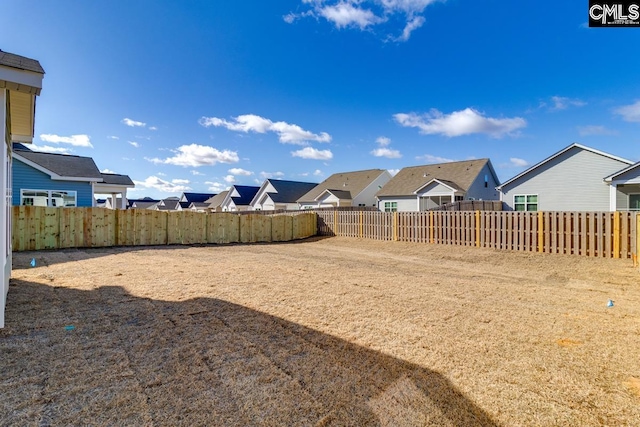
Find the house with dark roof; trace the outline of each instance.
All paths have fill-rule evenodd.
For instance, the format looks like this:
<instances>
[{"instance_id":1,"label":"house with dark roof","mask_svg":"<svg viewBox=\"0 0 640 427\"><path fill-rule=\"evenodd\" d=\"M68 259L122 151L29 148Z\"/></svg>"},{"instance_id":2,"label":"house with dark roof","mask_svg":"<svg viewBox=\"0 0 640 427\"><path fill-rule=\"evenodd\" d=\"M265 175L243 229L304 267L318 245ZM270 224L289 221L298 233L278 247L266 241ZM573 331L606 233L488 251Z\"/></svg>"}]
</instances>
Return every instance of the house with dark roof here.
<instances>
[{"instance_id":1,"label":"house with dark roof","mask_svg":"<svg viewBox=\"0 0 640 427\"><path fill-rule=\"evenodd\" d=\"M376 201L375 194L389 182L392 177L388 170L378 169L337 173L332 175L316 186L298 199L297 202L300 209L309 209L329 207L356 206L376 206Z\"/></svg>"},{"instance_id":2,"label":"house with dark roof","mask_svg":"<svg viewBox=\"0 0 640 427\"><path fill-rule=\"evenodd\" d=\"M95 194L111 194L114 199L119 193L124 199L121 208L126 208L126 188L133 188L134 184L128 176L115 174L104 174L100 172L92 158L72 155L47 153L31 151L22 144L14 144L13 148L12 197L12 205L26 205L56 207L90 207L95 205Z\"/></svg>"},{"instance_id":3,"label":"house with dark roof","mask_svg":"<svg viewBox=\"0 0 640 427\"><path fill-rule=\"evenodd\" d=\"M4 195L0 199L0 328L4 327L4 311L6 299L8 293L12 264L11 239L11 213L6 196L12 191L10 181L7 177L12 177L12 143L31 143L34 135L36 96L40 95L45 71L37 60L5 52L0 50L0 137L4 145L0 153L0 194Z\"/></svg>"},{"instance_id":4,"label":"house with dark roof","mask_svg":"<svg viewBox=\"0 0 640 427\"><path fill-rule=\"evenodd\" d=\"M578 143L573 143L506 181L498 187L505 210L526 211L604 211L627 210L634 207L640 207L640 179L638 179L640 168L631 161Z\"/></svg>"},{"instance_id":5,"label":"house with dark roof","mask_svg":"<svg viewBox=\"0 0 640 427\"><path fill-rule=\"evenodd\" d=\"M260 188L260 187L255 186L234 185L229 188L228 192L220 206L222 211L245 211L251 208L250 204L253 199Z\"/></svg>"},{"instance_id":6,"label":"house with dark roof","mask_svg":"<svg viewBox=\"0 0 640 427\"><path fill-rule=\"evenodd\" d=\"M499 180L489 158L407 167L402 169L381 189L376 194L379 210L387 212L406 211L424 211L436 208L445 204L465 200L499 200L499 194L496 188Z\"/></svg>"},{"instance_id":7,"label":"house with dark roof","mask_svg":"<svg viewBox=\"0 0 640 427\"><path fill-rule=\"evenodd\" d=\"M169 197L161 200L156 204L148 208L149 209L157 210L162 211L175 211L182 210L180 203L180 199L177 197Z\"/></svg>"},{"instance_id":8,"label":"house with dark roof","mask_svg":"<svg viewBox=\"0 0 640 427\"><path fill-rule=\"evenodd\" d=\"M202 193L188 192L184 192L180 198L180 202L188 202L187 207L192 203L203 203L210 198L216 195L215 193Z\"/></svg>"},{"instance_id":9,"label":"house with dark roof","mask_svg":"<svg viewBox=\"0 0 640 427\"><path fill-rule=\"evenodd\" d=\"M251 210L295 210L299 209L297 201L303 195L315 188L318 184L314 183L284 180L270 179L266 179L263 183L250 203Z\"/></svg>"},{"instance_id":10,"label":"house with dark roof","mask_svg":"<svg viewBox=\"0 0 640 427\"><path fill-rule=\"evenodd\" d=\"M156 205L161 201L159 200L153 199L149 197L145 197L141 199L132 199L128 200L130 209L155 209L155 205Z\"/></svg>"}]
</instances>

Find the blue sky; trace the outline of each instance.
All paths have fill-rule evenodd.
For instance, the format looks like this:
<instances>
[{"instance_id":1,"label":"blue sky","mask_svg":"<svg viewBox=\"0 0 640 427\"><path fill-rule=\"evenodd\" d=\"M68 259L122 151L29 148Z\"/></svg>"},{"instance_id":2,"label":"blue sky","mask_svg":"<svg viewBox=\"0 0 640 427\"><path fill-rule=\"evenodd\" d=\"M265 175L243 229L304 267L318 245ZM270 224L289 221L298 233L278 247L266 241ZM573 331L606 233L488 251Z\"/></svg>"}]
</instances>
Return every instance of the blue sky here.
<instances>
[{"instance_id":1,"label":"blue sky","mask_svg":"<svg viewBox=\"0 0 640 427\"><path fill-rule=\"evenodd\" d=\"M231 184L258 185L267 177L318 182L337 172L375 168L396 169L435 162L490 157L502 182L575 141L635 161L640 159L640 28L587 28L587 1L554 2L491 0L295 0L135 1L4 0L0 20L0 49L39 60L47 71L37 106L34 148L92 157L101 170L127 174L137 183L130 197L166 197L186 191L219 192Z\"/></svg>"}]
</instances>

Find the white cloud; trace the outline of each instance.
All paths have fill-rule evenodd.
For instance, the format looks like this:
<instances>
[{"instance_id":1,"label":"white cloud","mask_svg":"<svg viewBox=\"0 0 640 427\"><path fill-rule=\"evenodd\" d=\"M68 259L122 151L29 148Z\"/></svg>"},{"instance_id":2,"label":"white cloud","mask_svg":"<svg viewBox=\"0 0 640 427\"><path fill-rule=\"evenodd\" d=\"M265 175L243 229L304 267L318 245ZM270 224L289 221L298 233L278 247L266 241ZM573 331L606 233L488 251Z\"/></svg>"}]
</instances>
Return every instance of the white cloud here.
<instances>
[{"instance_id":1,"label":"white cloud","mask_svg":"<svg viewBox=\"0 0 640 427\"><path fill-rule=\"evenodd\" d=\"M252 114L236 116L232 122L215 117L203 117L198 121L202 126L207 127L213 126L218 127L222 126L229 130L247 133L252 132L263 134L267 132L273 132L277 134L280 142L301 145L306 145L308 141L323 142L331 142L331 137L328 133L324 132L317 134L311 132L303 129L299 126L294 124L290 124L282 121L274 122L268 119Z\"/></svg>"},{"instance_id":2,"label":"white cloud","mask_svg":"<svg viewBox=\"0 0 640 427\"><path fill-rule=\"evenodd\" d=\"M329 150L318 150L314 148L310 147L305 147L303 149L291 152L293 157L299 157L305 159L324 160L328 160L333 158L333 153Z\"/></svg>"},{"instance_id":3,"label":"white cloud","mask_svg":"<svg viewBox=\"0 0 640 427\"><path fill-rule=\"evenodd\" d=\"M218 163L235 163L239 161L237 153L233 151L227 150L220 151L213 147L194 144L180 146L175 150L170 150L177 155L165 159L151 158L145 158L150 162L158 164L169 164L188 167L197 167L214 165Z\"/></svg>"},{"instance_id":4,"label":"white cloud","mask_svg":"<svg viewBox=\"0 0 640 427\"><path fill-rule=\"evenodd\" d=\"M607 127L596 125L589 125L587 126L578 126L577 129L581 136L602 135L616 135L617 133L616 131L605 128Z\"/></svg>"},{"instance_id":5,"label":"white cloud","mask_svg":"<svg viewBox=\"0 0 640 427\"><path fill-rule=\"evenodd\" d=\"M192 175L197 176L203 176L206 175L196 170L192 170L191 173Z\"/></svg>"},{"instance_id":6,"label":"white cloud","mask_svg":"<svg viewBox=\"0 0 640 427\"><path fill-rule=\"evenodd\" d=\"M155 189L163 192L172 193L180 193L186 191L191 190L191 188L185 185L172 183L161 179L155 176L150 176L143 181L139 181L133 180L136 187L142 188Z\"/></svg>"},{"instance_id":7,"label":"white cloud","mask_svg":"<svg viewBox=\"0 0 640 427\"><path fill-rule=\"evenodd\" d=\"M41 146L34 144L30 144L28 148L32 151L43 152L51 153L66 154L71 152L72 150L69 148L48 146L48 145Z\"/></svg>"},{"instance_id":8,"label":"white cloud","mask_svg":"<svg viewBox=\"0 0 640 427\"><path fill-rule=\"evenodd\" d=\"M157 127L155 126L150 126L148 129L152 131L156 131L157 129Z\"/></svg>"},{"instance_id":9,"label":"white cloud","mask_svg":"<svg viewBox=\"0 0 640 427\"><path fill-rule=\"evenodd\" d=\"M374 25L383 21L383 19L379 18L370 10L360 8L349 2L341 1L335 5L329 6L323 6L318 9L318 14L336 25L337 28L342 28L352 26L360 28L362 30L370 26Z\"/></svg>"},{"instance_id":10,"label":"white cloud","mask_svg":"<svg viewBox=\"0 0 640 427\"><path fill-rule=\"evenodd\" d=\"M443 157L431 155L432 154L424 154L426 155L416 157L417 160L422 160L429 164L445 163L457 161L455 159L451 159Z\"/></svg>"},{"instance_id":11,"label":"white cloud","mask_svg":"<svg viewBox=\"0 0 640 427\"><path fill-rule=\"evenodd\" d=\"M240 176L249 176L253 175L253 172L239 168L232 168L227 171L230 173L230 174Z\"/></svg>"},{"instance_id":12,"label":"white cloud","mask_svg":"<svg viewBox=\"0 0 640 427\"><path fill-rule=\"evenodd\" d=\"M385 157L390 159L397 158L401 158L402 156L398 150L386 148L378 148L371 151L372 155L376 157Z\"/></svg>"},{"instance_id":13,"label":"white cloud","mask_svg":"<svg viewBox=\"0 0 640 427\"><path fill-rule=\"evenodd\" d=\"M586 103L578 99L573 99L565 97L556 96L552 96L551 101L553 105L549 108L553 111L557 111L566 109L571 106L579 107L587 105Z\"/></svg>"},{"instance_id":14,"label":"white cloud","mask_svg":"<svg viewBox=\"0 0 640 427\"><path fill-rule=\"evenodd\" d=\"M137 142L133 141L128 141L129 144L136 148L139 148L140 146L141 145Z\"/></svg>"},{"instance_id":15,"label":"white cloud","mask_svg":"<svg viewBox=\"0 0 640 427\"><path fill-rule=\"evenodd\" d=\"M389 173L393 176L394 176L401 170L399 169L388 169Z\"/></svg>"},{"instance_id":16,"label":"white cloud","mask_svg":"<svg viewBox=\"0 0 640 427\"><path fill-rule=\"evenodd\" d=\"M264 179L277 178L281 178L285 176L285 174L284 173L280 171L274 172L269 172L262 171L259 175Z\"/></svg>"},{"instance_id":17,"label":"white cloud","mask_svg":"<svg viewBox=\"0 0 640 427\"><path fill-rule=\"evenodd\" d=\"M117 136L108 136L107 138L115 140L118 140L121 139Z\"/></svg>"},{"instance_id":18,"label":"white cloud","mask_svg":"<svg viewBox=\"0 0 640 427\"><path fill-rule=\"evenodd\" d=\"M133 120L128 118L124 118L121 122L126 125L130 127L145 127L146 125L146 123L138 121Z\"/></svg>"},{"instance_id":19,"label":"white cloud","mask_svg":"<svg viewBox=\"0 0 640 427\"><path fill-rule=\"evenodd\" d=\"M166 176L166 174L162 172L159 172L155 175L162 176Z\"/></svg>"},{"instance_id":20,"label":"white cloud","mask_svg":"<svg viewBox=\"0 0 640 427\"><path fill-rule=\"evenodd\" d=\"M640 122L640 100L632 104L619 107L614 110L614 113L622 116L623 120L630 122Z\"/></svg>"},{"instance_id":21,"label":"white cloud","mask_svg":"<svg viewBox=\"0 0 640 427\"><path fill-rule=\"evenodd\" d=\"M85 134L71 135L70 137L66 137L53 134L41 134L40 138L43 142L56 143L60 143L69 144L75 146L93 148L89 136Z\"/></svg>"},{"instance_id":22,"label":"white cloud","mask_svg":"<svg viewBox=\"0 0 640 427\"><path fill-rule=\"evenodd\" d=\"M375 27L384 26L384 31L392 31L400 35L385 37L389 40L407 41L415 30L424 25L425 19L423 15L426 7L440 0L302 0L303 4L309 5L310 10L300 13L290 13L282 17L284 21L290 24L299 19L306 17L323 18L339 29L346 27L369 31ZM403 25L402 30L390 27L396 24L399 20Z\"/></svg>"},{"instance_id":23,"label":"white cloud","mask_svg":"<svg viewBox=\"0 0 640 427\"><path fill-rule=\"evenodd\" d=\"M414 127L419 129L422 134L438 134L451 137L473 134L486 134L492 137L499 138L505 135L515 135L517 130L525 127L527 123L525 119L519 117L509 118L497 118L485 117L479 112L471 108L466 109L446 115L434 109L429 113L422 115L418 115L415 113L398 113L393 116L396 121L401 125L405 127Z\"/></svg>"},{"instance_id":24,"label":"white cloud","mask_svg":"<svg viewBox=\"0 0 640 427\"><path fill-rule=\"evenodd\" d=\"M390 145L391 141L390 138L384 137L385 136L381 136L376 139L376 143L381 147L385 147L389 145Z\"/></svg>"},{"instance_id":25,"label":"white cloud","mask_svg":"<svg viewBox=\"0 0 640 427\"><path fill-rule=\"evenodd\" d=\"M313 173L314 176L322 176L324 175L322 171L318 169L316 169Z\"/></svg>"},{"instance_id":26,"label":"white cloud","mask_svg":"<svg viewBox=\"0 0 640 427\"><path fill-rule=\"evenodd\" d=\"M180 185L185 185L190 183L190 180L184 179L174 179L171 181L173 184Z\"/></svg>"},{"instance_id":27,"label":"white cloud","mask_svg":"<svg viewBox=\"0 0 640 427\"><path fill-rule=\"evenodd\" d=\"M233 175L227 175L222 179L227 183L232 184L236 182L235 176Z\"/></svg>"},{"instance_id":28,"label":"white cloud","mask_svg":"<svg viewBox=\"0 0 640 427\"><path fill-rule=\"evenodd\" d=\"M209 185L208 190L212 192L217 193L227 190L229 186L222 183L216 182L208 181L204 183L208 185Z\"/></svg>"},{"instance_id":29,"label":"white cloud","mask_svg":"<svg viewBox=\"0 0 640 427\"><path fill-rule=\"evenodd\" d=\"M101 173L112 174L113 174L117 173L107 168L100 170Z\"/></svg>"},{"instance_id":30,"label":"white cloud","mask_svg":"<svg viewBox=\"0 0 640 427\"><path fill-rule=\"evenodd\" d=\"M516 167L525 167L529 166L529 162L526 161L526 160L519 158L513 157L509 159L510 161L511 166Z\"/></svg>"}]
</instances>

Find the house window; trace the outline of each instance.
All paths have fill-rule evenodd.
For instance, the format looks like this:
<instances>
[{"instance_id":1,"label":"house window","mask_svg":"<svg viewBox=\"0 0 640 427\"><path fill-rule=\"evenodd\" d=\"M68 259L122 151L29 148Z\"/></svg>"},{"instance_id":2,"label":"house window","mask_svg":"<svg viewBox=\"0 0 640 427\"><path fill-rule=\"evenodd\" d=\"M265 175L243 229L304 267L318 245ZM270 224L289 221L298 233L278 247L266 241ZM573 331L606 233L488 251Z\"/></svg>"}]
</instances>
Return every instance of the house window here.
<instances>
[{"instance_id":1,"label":"house window","mask_svg":"<svg viewBox=\"0 0 640 427\"><path fill-rule=\"evenodd\" d=\"M77 195L76 191L43 190L21 190L21 205L33 206L56 207L73 207L77 206Z\"/></svg>"},{"instance_id":2,"label":"house window","mask_svg":"<svg viewBox=\"0 0 640 427\"><path fill-rule=\"evenodd\" d=\"M538 195L514 195L514 211L538 211Z\"/></svg>"},{"instance_id":3,"label":"house window","mask_svg":"<svg viewBox=\"0 0 640 427\"><path fill-rule=\"evenodd\" d=\"M630 194L629 197L629 210L632 211L640 211L640 194Z\"/></svg>"},{"instance_id":4,"label":"house window","mask_svg":"<svg viewBox=\"0 0 640 427\"><path fill-rule=\"evenodd\" d=\"M384 205L384 211L387 212L397 212L397 202L385 202Z\"/></svg>"}]
</instances>

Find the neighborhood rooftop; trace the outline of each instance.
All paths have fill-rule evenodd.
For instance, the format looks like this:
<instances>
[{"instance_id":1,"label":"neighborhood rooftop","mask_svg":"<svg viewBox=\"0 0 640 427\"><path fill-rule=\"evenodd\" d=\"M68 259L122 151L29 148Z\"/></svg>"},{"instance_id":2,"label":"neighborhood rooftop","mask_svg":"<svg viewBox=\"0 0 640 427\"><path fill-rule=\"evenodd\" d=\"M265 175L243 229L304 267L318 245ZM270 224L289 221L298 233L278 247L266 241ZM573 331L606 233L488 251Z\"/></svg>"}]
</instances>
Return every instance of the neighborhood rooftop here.
<instances>
[{"instance_id":1,"label":"neighborhood rooftop","mask_svg":"<svg viewBox=\"0 0 640 427\"><path fill-rule=\"evenodd\" d=\"M361 171L347 172L343 172L334 174L305 194L298 199L299 202L310 201L316 200L325 190L338 190L350 192L350 198L354 197L363 191L367 186L371 184L374 179L387 171L383 169L370 169Z\"/></svg>"},{"instance_id":2,"label":"neighborhood rooftop","mask_svg":"<svg viewBox=\"0 0 640 427\"><path fill-rule=\"evenodd\" d=\"M16 149L14 154L17 158L21 157L28 161L61 177L71 177L94 178L98 181L102 181L103 177L92 158L72 155L37 152L26 149Z\"/></svg>"},{"instance_id":3,"label":"neighborhood rooftop","mask_svg":"<svg viewBox=\"0 0 640 427\"><path fill-rule=\"evenodd\" d=\"M0 65L18 69L19 70L29 71L38 73L45 74L44 70L39 62L39 61L18 55L6 52L0 50Z\"/></svg>"},{"instance_id":4,"label":"neighborhood rooftop","mask_svg":"<svg viewBox=\"0 0 640 427\"><path fill-rule=\"evenodd\" d=\"M381 190L377 192L376 196L389 196L408 195L413 194L422 187L435 179L457 190L467 191L484 166L488 163L493 174L495 174L488 158L471 160L407 167L399 171L390 182L385 185Z\"/></svg>"}]
</instances>

